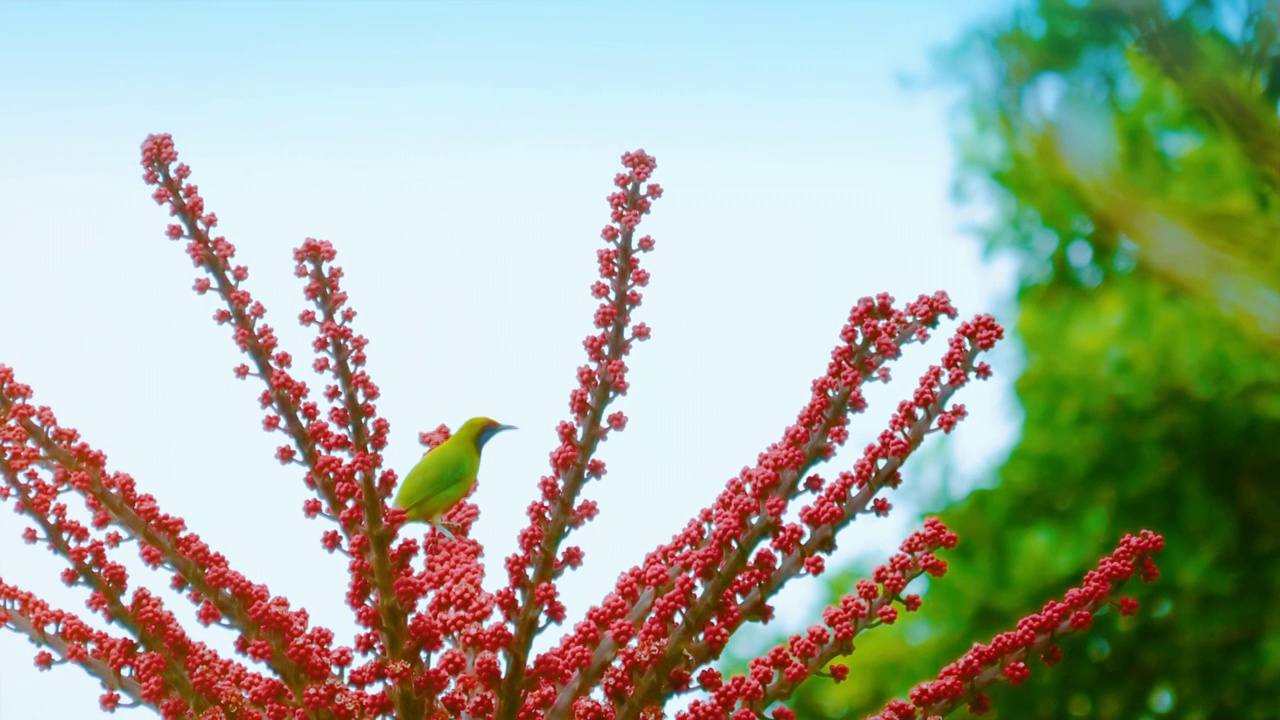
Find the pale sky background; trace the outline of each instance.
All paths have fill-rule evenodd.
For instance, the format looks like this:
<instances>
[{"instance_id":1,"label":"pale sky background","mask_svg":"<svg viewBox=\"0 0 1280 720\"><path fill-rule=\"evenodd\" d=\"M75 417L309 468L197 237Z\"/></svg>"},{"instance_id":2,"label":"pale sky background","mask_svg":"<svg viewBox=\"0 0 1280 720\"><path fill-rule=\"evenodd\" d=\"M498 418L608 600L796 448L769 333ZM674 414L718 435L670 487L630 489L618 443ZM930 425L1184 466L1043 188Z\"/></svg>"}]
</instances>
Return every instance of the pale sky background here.
<instances>
[{"instance_id":1,"label":"pale sky background","mask_svg":"<svg viewBox=\"0 0 1280 720\"><path fill-rule=\"evenodd\" d=\"M653 339L633 351L630 395L616 404L632 422L601 448L610 474L586 490L602 514L569 541L587 549L587 565L561 583L573 622L652 546L665 540L794 420L857 298L887 290L901 299L945 288L966 318L985 311L1010 324L1011 269L985 262L948 195L954 164L945 90L904 86L903 79L929 77L929 51L1013 2L912 1L891 3L513 3L273 4L0 4L0 358L69 424L253 580L265 582L350 642L345 564L318 546L325 523L303 519L301 473L271 457L283 437L260 430L259 386L232 378L240 358L226 329L211 322L215 298L190 292L195 272L139 176L138 145L149 132L168 132L251 276L248 284L307 376L310 338L294 322L304 303L289 252L309 235L334 241L360 331L370 339L368 369L384 393L378 409L393 425L387 461L403 474L421 454L416 433L483 413L523 428L488 444L477 496L492 588L506 580L501 568L555 442L596 302L588 292L619 154L639 146L658 157L656 180L668 190L641 226L658 244L645 260L654 277L635 319L654 327ZM994 360L997 376L960 394L972 417L909 465L894 515L849 527L833 566L886 555L938 503L939 482L965 488L1000 459L1014 441L1019 417L1011 388L1020 360L1009 344ZM0 629L0 719L93 717L99 684L73 667L36 672L27 640ZM0 512L0 576L90 618L81 593L60 586L61 561L21 541L22 518ZM891 385L872 389L870 411L854 421L854 438L824 473L849 467L944 346L953 322L928 346L910 348ZM813 621L819 585L800 580L779 599L781 629ZM196 636L229 650L230 633L200 629L188 602L168 599ZM131 579L163 589L169 578L137 570Z\"/></svg>"}]
</instances>

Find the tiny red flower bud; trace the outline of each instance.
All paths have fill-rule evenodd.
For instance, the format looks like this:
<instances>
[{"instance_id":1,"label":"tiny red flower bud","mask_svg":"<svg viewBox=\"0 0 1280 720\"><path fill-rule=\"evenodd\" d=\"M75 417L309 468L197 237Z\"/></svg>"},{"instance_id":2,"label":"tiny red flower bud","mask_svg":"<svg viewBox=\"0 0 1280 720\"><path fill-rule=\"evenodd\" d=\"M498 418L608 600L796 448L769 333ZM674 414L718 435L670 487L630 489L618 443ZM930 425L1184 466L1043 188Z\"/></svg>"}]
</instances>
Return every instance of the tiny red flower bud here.
<instances>
[{"instance_id":1,"label":"tiny red flower bud","mask_svg":"<svg viewBox=\"0 0 1280 720\"><path fill-rule=\"evenodd\" d=\"M1030 675L1029 670L1024 662L1019 661L1010 664L1004 668L1003 672L1009 680L1012 685L1018 685L1025 681Z\"/></svg>"},{"instance_id":2,"label":"tiny red flower bud","mask_svg":"<svg viewBox=\"0 0 1280 720\"><path fill-rule=\"evenodd\" d=\"M47 651L40 651L35 656L34 663L41 671L49 670L54 662L54 656Z\"/></svg>"},{"instance_id":3,"label":"tiny red flower bud","mask_svg":"<svg viewBox=\"0 0 1280 720\"><path fill-rule=\"evenodd\" d=\"M1090 628L1093 622L1093 615L1087 610L1080 610L1071 615L1070 625L1077 630L1086 630Z\"/></svg>"},{"instance_id":4,"label":"tiny red flower bud","mask_svg":"<svg viewBox=\"0 0 1280 720\"><path fill-rule=\"evenodd\" d=\"M823 558L815 555L805 559L804 566L806 571L809 575L816 576L821 574L825 568Z\"/></svg>"}]
</instances>

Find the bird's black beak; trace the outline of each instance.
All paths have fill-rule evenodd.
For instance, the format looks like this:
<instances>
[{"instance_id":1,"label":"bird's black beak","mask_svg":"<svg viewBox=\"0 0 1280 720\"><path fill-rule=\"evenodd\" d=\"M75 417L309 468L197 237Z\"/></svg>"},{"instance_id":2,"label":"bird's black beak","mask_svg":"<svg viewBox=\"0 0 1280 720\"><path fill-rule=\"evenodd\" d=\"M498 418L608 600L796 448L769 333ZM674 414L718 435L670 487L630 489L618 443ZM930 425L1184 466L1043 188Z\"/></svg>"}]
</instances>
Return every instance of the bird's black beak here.
<instances>
[{"instance_id":1,"label":"bird's black beak","mask_svg":"<svg viewBox=\"0 0 1280 720\"><path fill-rule=\"evenodd\" d=\"M519 429L514 426L508 425L495 424L487 427L483 430L477 440L477 446L481 448L495 435L500 432L506 430Z\"/></svg>"}]
</instances>

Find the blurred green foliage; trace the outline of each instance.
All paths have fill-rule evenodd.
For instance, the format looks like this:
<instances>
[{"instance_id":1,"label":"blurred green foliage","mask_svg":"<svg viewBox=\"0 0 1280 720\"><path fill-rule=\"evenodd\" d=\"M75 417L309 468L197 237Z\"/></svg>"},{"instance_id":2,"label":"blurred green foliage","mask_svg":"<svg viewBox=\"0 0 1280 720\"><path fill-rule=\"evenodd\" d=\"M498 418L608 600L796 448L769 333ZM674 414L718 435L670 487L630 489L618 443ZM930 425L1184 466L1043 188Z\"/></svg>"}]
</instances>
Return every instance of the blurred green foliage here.
<instances>
[{"instance_id":1,"label":"blurred green foliage","mask_svg":"<svg viewBox=\"0 0 1280 720\"><path fill-rule=\"evenodd\" d=\"M1026 414L1021 436L990 489L975 492L940 514L962 541L947 557L952 571L929 586L922 611L861 638L846 682L810 681L792 705L801 718L861 717L907 689L1075 583L1125 533L1151 527L1167 537L1157 584L1129 588L1144 604L1135 618L1100 617L1092 631L1063 641L1064 662L1051 670L1035 663L1027 685L993 690L994 718L1280 718L1280 281L1280 2L1037 1L995 28L974 31L942 59L947 74L965 87L959 134L961 197L995 204L996 214L981 231L990 252L1018 256L1022 268L1016 329L1028 362L1015 387ZM829 579L831 599L849 590L856 575L850 572Z\"/></svg>"}]
</instances>

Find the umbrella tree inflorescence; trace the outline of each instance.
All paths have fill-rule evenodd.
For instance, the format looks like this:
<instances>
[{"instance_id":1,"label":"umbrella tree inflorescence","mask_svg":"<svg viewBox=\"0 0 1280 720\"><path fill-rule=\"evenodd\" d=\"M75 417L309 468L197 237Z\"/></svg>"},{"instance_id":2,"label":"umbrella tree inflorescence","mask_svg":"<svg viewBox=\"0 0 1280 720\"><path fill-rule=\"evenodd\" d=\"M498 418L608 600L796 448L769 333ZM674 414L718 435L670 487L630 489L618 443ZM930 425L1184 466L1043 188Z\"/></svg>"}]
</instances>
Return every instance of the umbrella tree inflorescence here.
<instances>
[{"instance_id":1,"label":"umbrella tree inflorescence","mask_svg":"<svg viewBox=\"0 0 1280 720\"><path fill-rule=\"evenodd\" d=\"M248 578L140 487L46 408L32 404L33 391L0 364L0 496L31 521L23 539L45 545L63 561L63 582L83 588L105 631L0 578L0 623L37 643L36 665L76 664L103 684L102 709L146 705L165 718L343 720L358 718L661 718L669 698L694 692L679 718L793 718L784 703L797 686L813 675L843 681L855 636L922 607L909 585L921 575L943 576L948 566L936 553L956 545L957 537L934 517L806 630L752 661L746 674L727 677L715 666L730 637L746 624L772 618L771 598L795 577L820 575L838 534L859 517L886 515L892 507L885 495L903 483L902 466L930 433L950 432L967 413L953 394L993 371L981 358L1004 334L988 314L963 322L876 439L827 477L812 471L847 442L850 417L865 410L864 385L886 381L904 345L927 342L941 320L958 314L942 291L899 306L886 294L861 299L851 310L828 365L793 423L677 534L620 575L615 587L544 652L533 652L534 637L569 620L556 581L585 558L569 537L598 511L583 489L606 474L598 444L629 421L612 403L629 390L627 355L651 330L631 318L650 279L640 260L656 243L636 230L664 190L651 180L656 160L641 149L622 156L591 294L600 301L554 450L505 563L506 580L486 587L480 546L469 534L480 509L464 500L446 515L457 539L412 525L388 502L398 476L382 462L390 425L377 414L378 387L364 370L366 339L357 333L331 243L307 238L293 255L309 306L297 319L314 332L310 370L324 378L318 393L301 377L247 286L248 270L236 257L168 135L152 135L142 144L143 177L175 220L166 230L202 272L193 288L221 301L214 315L247 358L233 373L261 384L262 427L282 438L274 458L297 468L310 494L302 510L332 525L320 535L323 549L349 558L346 598L360 631L346 645L259 579ZM1079 586L956 661L876 716L900 719L943 715L962 705L982 711L991 683L1024 681L1030 660L1059 661L1056 639L1090 628L1095 612L1112 602L1128 615L1138 604L1116 593L1134 572L1151 581L1161 536L1146 532L1125 538ZM177 608L126 571L119 554L129 547L190 605ZM190 621L232 632L236 656L226 657L184 631ZM442 426L419 437L431 447L449 436Z\"/></svg>"}]
</instances>

